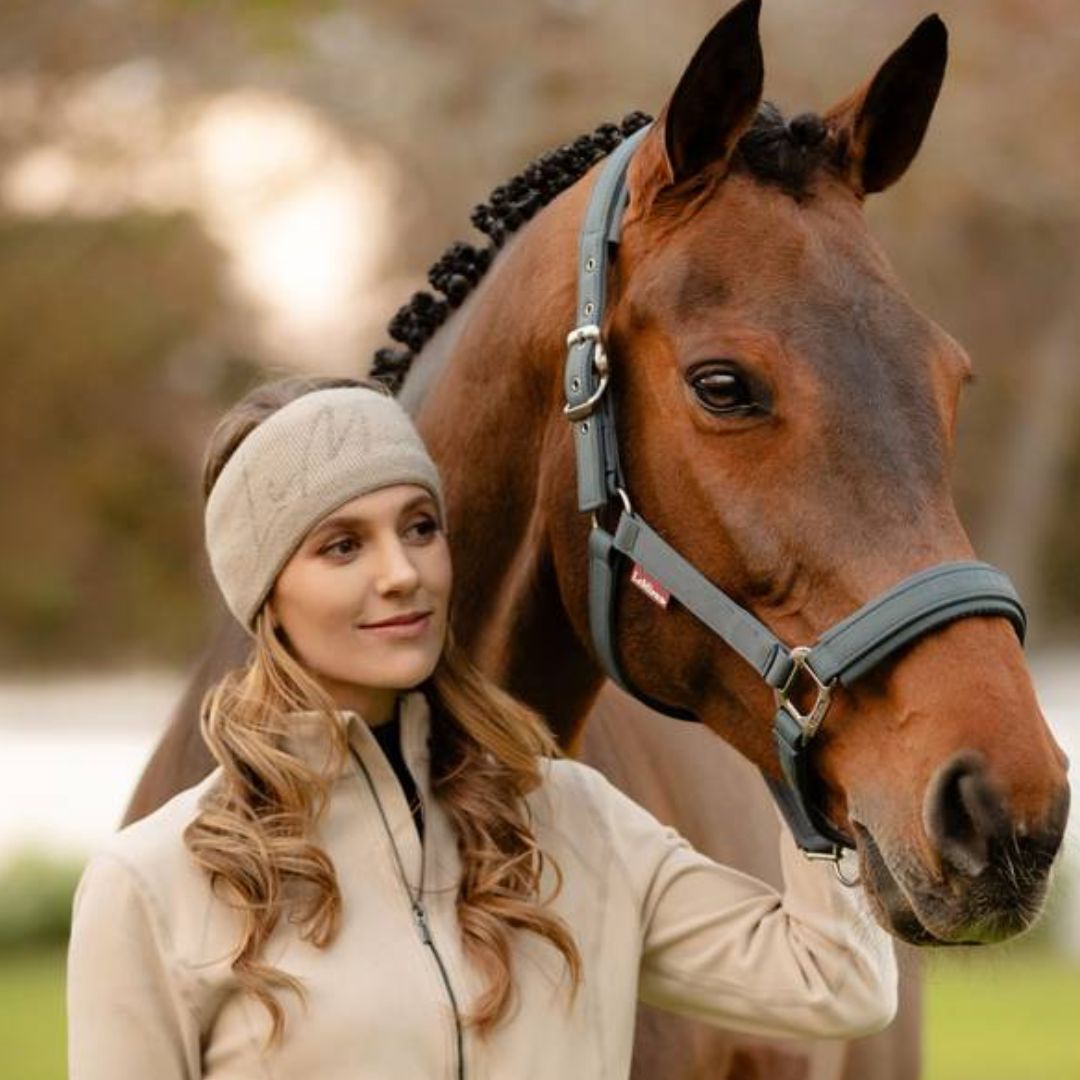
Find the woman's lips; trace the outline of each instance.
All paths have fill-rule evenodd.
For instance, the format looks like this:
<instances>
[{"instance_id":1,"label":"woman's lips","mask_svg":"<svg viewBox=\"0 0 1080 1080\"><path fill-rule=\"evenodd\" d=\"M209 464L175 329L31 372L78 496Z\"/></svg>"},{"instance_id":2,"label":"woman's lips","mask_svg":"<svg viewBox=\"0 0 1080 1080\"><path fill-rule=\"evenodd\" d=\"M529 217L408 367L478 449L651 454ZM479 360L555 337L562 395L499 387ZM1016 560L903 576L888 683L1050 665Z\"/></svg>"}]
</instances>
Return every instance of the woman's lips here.
<instances>
[{"instance_id":1,"label":"woman's lips","mask_svg":"<svg viewBox=\"0 0 1080 1080\"><path fill-rule=\"evenodd\" d=\"M386 622L378 624L372 624L360 625L360 629L386 638L397 639L410 639L419 637L428 631L431 620L431 612L427 612L403 621Z\"/></svg>"}]
</instances>

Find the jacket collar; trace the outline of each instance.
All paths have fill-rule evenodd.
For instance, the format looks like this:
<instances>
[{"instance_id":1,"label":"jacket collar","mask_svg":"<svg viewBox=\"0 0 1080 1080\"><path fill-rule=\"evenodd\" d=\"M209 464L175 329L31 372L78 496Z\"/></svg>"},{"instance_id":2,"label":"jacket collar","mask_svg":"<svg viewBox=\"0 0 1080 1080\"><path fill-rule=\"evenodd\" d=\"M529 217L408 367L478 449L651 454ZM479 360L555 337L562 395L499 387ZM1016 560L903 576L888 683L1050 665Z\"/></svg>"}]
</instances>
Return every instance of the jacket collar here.
<instances>
[{"instance_id":1,"label":"jacket collar","mask_svg":"<svg viewBox=\"0 0 1080 1080\"><path fill-rule=\"evenodd\" d=\"M424 809L426 859L411 813L392 767L368 724L355 712L343 710L335 714L336 720L346 728L350 746L363 764L367 777L357 777L362 770L351 753L335 778L339 784L363 779L356 789L363 792L369 779L386 816L388 825L402 861L410 888L422 890L456 890L460 881L461 869L457 846L457 836L439 801L433 797L430 782L430 708L423 691L406 691L401 697L401 745L406 764L416 784ZM291 727L282 747L324 773L329 767L330 747L324 720L320 714L298 712L290 715Z\"/></svg>"},{"instance_id":2,"label":"jacket collar","mask_svg":"<svg viewBox=\"0 0 1080 1080\"><path fill-rule=\"evenodd\" d=\"M399 697L402 748L406 763L420 788L427 788L430 756L428 746L430 727L430 708L423 692L419 690L404 691ZM283 749L320 772L325 772L329 767L331 746L322 713L312 711L289 713L289 729L283 741ZM335 721L345 729L349 744L369 768L381 772L388 765L371 728L358 713L352 710L341 710L333 714ZM337 776L351 774L358 768L350 754Z\"/></svg>"}]
</instances>

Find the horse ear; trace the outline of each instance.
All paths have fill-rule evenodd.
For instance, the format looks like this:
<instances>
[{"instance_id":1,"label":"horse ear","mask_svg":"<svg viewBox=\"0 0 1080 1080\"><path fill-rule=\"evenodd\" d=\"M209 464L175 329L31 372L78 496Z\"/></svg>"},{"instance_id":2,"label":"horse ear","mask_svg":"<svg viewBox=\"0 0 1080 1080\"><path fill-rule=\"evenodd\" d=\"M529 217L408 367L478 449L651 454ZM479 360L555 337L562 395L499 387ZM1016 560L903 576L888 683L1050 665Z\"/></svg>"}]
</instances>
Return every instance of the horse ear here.
<instances>
[{"instance_id":1,"label":"horse ear","mask_svg":"<svg viewBox=\"0 0 1080 1080\"><path fill-rule=\"evenodd\" d=\"M885 62L867 85L829 111L824 118L836 138L841 167L853 189L860 195L882 191L899 179L909 166L920 146L940 90L947 59L947 29L937 14L922 21L909 37Z\"/></svg>"},{"instance_id":2,"label":"horse ear","mask_svg":"<svg viewBox=\"0 0 1080 1080\"><path fill-rule=\"evenodd\" d=\"M694 175L713 162L727 159L754 116L762 93L763 63L758 27L761 0L743 0L719 20L700 45L681 78L664 112L665 149L672 180L677 183Z\"/></svg>"}]
</instances>

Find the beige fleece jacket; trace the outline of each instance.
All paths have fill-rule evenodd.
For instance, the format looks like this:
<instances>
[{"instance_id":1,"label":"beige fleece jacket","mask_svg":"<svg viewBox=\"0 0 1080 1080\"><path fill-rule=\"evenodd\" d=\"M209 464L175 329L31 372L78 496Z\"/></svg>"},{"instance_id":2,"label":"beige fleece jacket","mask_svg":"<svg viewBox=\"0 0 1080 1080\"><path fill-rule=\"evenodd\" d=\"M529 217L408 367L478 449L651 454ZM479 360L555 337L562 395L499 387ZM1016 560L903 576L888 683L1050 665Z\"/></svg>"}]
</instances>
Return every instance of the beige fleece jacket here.
<instances>
[{"instance_id":1,"label":"beige fleece jacket","mask_svg":"<svg viewBox=\"0 0 1080 1080\"><path fill-rule=\"evenodd\" d=\"M300 977L308 990L306 1011L291 993L282 996L288 1015L284 1044L264 1054L269 1021L264 1008L236 990L229 959L240 929L236 916L212 891L184 847L181 835L217 772L116 836L90 862L77 889L68 970L70 1080L357 1080L454 1080L612 1080L628 1077L637 999L753 1034L859 1036L884 1027L896 1011L896 970L890 938L871 921L859 891L840 886L830 866L805 861L783 830L784 893L705 858L589 768L573 761L544 762L545 783L528 798L538 842L563 871L563 887L552 907L569 924L583 959L583 981L572 999L561 954L535 935L521 934L513 945L518 1007L486 1040L465 1026L459 1072L457 1031L446 980L464 1013L483 985L462 954L454 908L459 865L454 834L428 787L428 706L421 693L409 693L402 709L402 750L426 806L424 849L396 777L367 725L353 714L341 714L362 766L351 760L336 782L318 837L336 866L344 904L340 934L325 951L303 942L287 922L271 937L266 959ZM320 763L325 750L307 717L299 716L290 751ZM432 944L426 945L407 890L420 888ZM403 882L391 844L396 846L407 882Z\"/></svg>"}]
</instances>

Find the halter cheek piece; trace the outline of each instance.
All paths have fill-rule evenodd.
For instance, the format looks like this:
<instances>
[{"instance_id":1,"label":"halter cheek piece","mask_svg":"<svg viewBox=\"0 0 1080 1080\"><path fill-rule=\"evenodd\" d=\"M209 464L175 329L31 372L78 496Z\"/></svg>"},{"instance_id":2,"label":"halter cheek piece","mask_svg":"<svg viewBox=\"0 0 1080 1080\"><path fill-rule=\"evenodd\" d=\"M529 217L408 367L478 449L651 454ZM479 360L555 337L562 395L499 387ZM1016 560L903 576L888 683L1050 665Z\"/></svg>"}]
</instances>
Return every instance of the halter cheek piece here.
<instances>
[{"instance_id":1,"label":"halter cheek piece","mask_svg":"<svg viewBox=\"0 0 1080 1080\"><path fill-rule=\"evenodd\" d=\"M589 544L589 619L594 648L610 679L657 712L693 721L693 714L656 700L630 685L621 668L616 649L615 616L619 571L628 561L637 580L663 605L673 597L753 667L775 693L774 735L783 779L765 778L798 844L807 857L838 860L854 842L834 827L813 805L809 745L827 716L833 687L849 685L912 642L947 623L969 616L1007 617L1022 642L1027 624L1024 609L1007 575L982 562L949 562L915 573L872 600L824 633L812 646L788 647L752 614L740 606L662 539L632 508L619 460L612 396L606 393L611 372L601 333L608 266L617 249L627 199L626 174L632 153L646 133L647 127L624 141L604 162L592 193L580 235L577 327L568 334L564 413L574 428L579 509L593 516ZM613 535L600 524L596 514L617 499L621 507ZM810 693L815 700L806 713L795 703Z\"/></svg>"}]
</instances>

